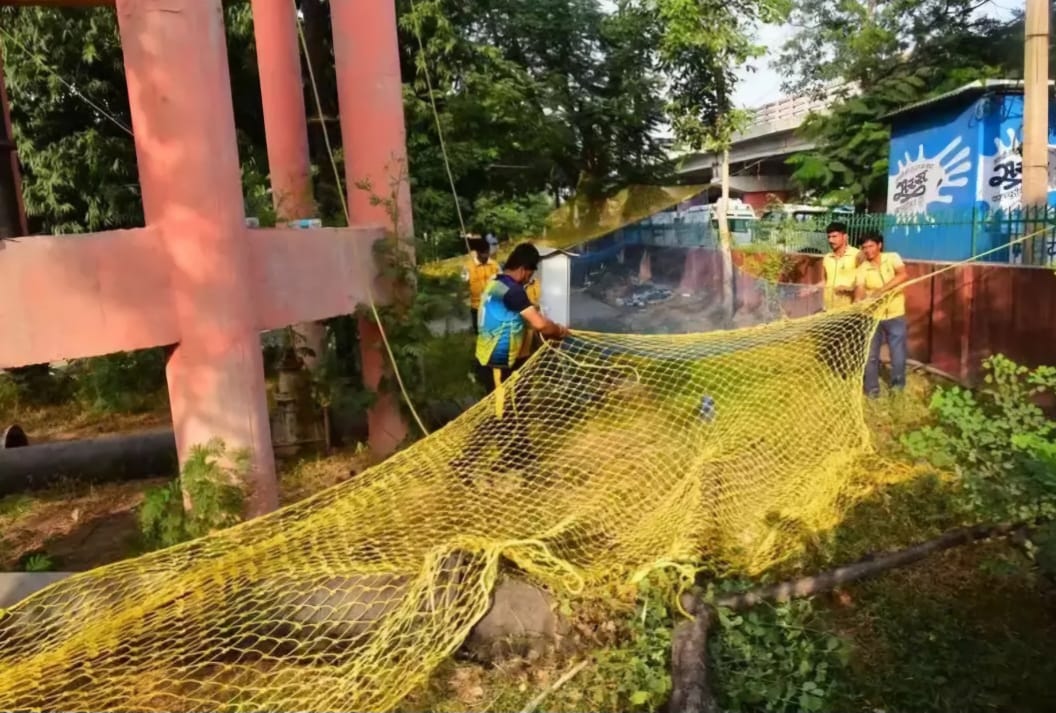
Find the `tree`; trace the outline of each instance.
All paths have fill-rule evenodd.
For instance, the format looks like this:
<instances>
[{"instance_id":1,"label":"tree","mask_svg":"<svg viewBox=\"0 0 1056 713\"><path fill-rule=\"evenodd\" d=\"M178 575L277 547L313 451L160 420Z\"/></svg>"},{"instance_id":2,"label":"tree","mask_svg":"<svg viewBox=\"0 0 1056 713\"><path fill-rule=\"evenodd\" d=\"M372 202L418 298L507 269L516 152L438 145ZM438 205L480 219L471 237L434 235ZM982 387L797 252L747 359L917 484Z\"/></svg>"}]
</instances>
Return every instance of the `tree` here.
<instances>
[{"instance_id":1,"label":"tree","mask_svg":"<svg viewBox=\"0 0 1056 713\"><path fill-rule=\"evenodd\" d=\"M603 11L599 0L422 0L402 13L401 26L406 34L404 66L416 69L408 79L409 144L417 223L423 231L444 230L455 223L451 189L444 169L430 100L436 100L459 203L471 226L488 227L496 214L518 217L511 222L539 228L539 212L524 211L520 206L539 206L543 192L559 200L573 190L599 197L629 182L648 181L664 175L669 168L657 131L665 116L655 45L659 33L655 16L636 3L621 2L610 12ZM421 34L424 50L418 50L416 32Z\"/></svg>"},{"instance_id":2,"label":"tree","mask_svg":"<svg viewBox=\"0 0 1056 713\"><path fill-rule=\"evenodd\" d=\"M81 10L4 7L0 9L5 68L15 140L23 170L23 192L32 233L66 233L133 227L143 223L128 97L115 13L107 8ZM263 123L249 5L233 3L226 8L230 65L241 153L246 170L260 174L264 163Z\"/></svg>"},{"instance_id":3,"label":"tree","mask_svg":"<svg viewBox=\"0 0 1056 713\"><path fill-rule=\"evenodd\" d=\"M820 95L833 90L836 97L827 114L810 116L799 131L816 145L813 150L790 158L794 180L809 193L832 202L853 203L863 208L884 195L887 187L889 128L881 117L897 108L933 96L981 78L1022 74L1022 29L1016 34L1013 23L1003 23L978 15L980 3L975 0L850 0L799 0L792 13L789 24L801 28L785 45L779 63L791 71L784 87L787 92Z\"/></svg>"},{"instance_id":4,"label":"tree","mask_svg":"<svg viewBox=\"0 0 1056 713\"><path fill-rule=\"evenodd\" d=\"M723 190L717 213L723 269L723 301L726 323L732 322L734 306L732 248L727 212L729 193L729 148L734 134L743 124L746 116L732 107L732 91L736 80L735 69L763 53L763 48L754 43L753 34L758 22L778 22L788 11L786 0L738 0L726 3L714 3L709 0L651 0L645 4L655 12L663 29L660 44L660 62L671 81L669 111L677 139L695 149L706 148L722 155L722 178Z\"/></svg>"}]
</instances>

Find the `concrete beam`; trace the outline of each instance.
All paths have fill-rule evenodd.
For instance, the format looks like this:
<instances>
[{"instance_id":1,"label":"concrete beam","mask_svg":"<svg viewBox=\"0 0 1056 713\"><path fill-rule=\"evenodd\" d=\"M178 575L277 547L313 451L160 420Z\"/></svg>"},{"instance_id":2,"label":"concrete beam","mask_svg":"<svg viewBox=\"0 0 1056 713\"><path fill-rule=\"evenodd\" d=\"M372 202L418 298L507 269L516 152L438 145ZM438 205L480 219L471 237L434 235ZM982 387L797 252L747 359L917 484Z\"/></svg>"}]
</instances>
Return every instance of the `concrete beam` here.
<instances>
[{"instance_id":1,"label":"concrete beam","mask_svg":"<svg viewBox=\"0 0 1056 713\"><path fill-rule=\"evenodd\" d=\"M373 244L386 236L382 228L335 228L310 230L288 229L248 230L252 281L256 310L257 328L261 331L281 328L292 323L317 320L354 313L359 305L369 303L368 287L376 271L373 255ZM375 294L375 300L383 301L385 294Z\"/></svg>"},{"instance_id":2,"label":"concrete beam","mask_svg":"<svg viewBox=\"0 0 1056 713\"><path fill-rule=\"evenodd\" d=\"M146 228L69 236L38 236L0 241L0 324L4 324L4 338L0 340L0 368L55 361L75 356L93 356L175 343L180 339L168 293L171 276L165 247L156 228Z\"/></svg>"},{"instance_id":3,"label":"concrete beam","mask_svg":"<svg viewBox=\"0 0 1056 713\"><path fill-rule=\"evenodd\" d=\"M9 608L33 594L57 582L70 577L74 573L62 572L43 572L39 573L17 572L5 572L0 574L0 609Z\"/></svg>"},{"instance_id":4,"label":"concrete beam","mask_svg":"<svg viewBox=\"0 0 1056 713\"><path fill-rule=\"evenodd\" d=\"M0 6L32 6L64 8L105 7L114 7L116 0L0 0Z\"/></svg>"}]
</instances>

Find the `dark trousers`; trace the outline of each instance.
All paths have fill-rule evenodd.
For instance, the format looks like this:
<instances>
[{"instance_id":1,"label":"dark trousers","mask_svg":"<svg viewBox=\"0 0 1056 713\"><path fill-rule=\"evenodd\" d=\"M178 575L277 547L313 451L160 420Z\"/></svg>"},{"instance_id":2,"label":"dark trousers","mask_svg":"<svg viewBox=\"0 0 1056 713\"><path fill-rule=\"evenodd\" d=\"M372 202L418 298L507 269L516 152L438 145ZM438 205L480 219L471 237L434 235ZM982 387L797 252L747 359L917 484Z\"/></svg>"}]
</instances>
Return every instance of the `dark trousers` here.
<instances>
[{"instance_id":1,"label":"dark trousers","mask_svg":"<svg viewBox=\"0 0 1056 713\"><path fill-rule=\"evenodd\" d=\"M509 395L504 395L507 400L501 419L493 409L469 437L459 456L452 464L464 482L469 484L478 478L500 471L522 469L533 460L531 441L528 434L528 416L511 407ZM476 378L488 395L492 394L496 389L493 367L477 364ZM513 367L500 369L500 379L504 384L525 361L520 359ZM488 453L498 451L498 459L489 460Z\"/></svg>"},{"instance_id":2,"label":"dark trousers","mask_svg":"<svg viewBox=\"0 0 1056 713\"><path fill-rule=\"evenodd\" d=\"M481 365L477 362L475 375L478 382L484 389L486 394L490 394L495 390L496 386L494 371L494 367ZM499 373L500 381L504 383L522 366L526 360L522 359L516 361L512 367L499 368Z\"/></svg>"},{"instance_id":3,"label":"dark trousers","mask_svg":"<svg viewBox=\"0 0 1056 713\"><path fill-rule=\"evenodd\" d=\"M880 321L871 344L865 372L865 392L871 397L878 397L880 392L879 375L880 352L882 344L886 341L890 352L891 389L903 389L906 384L907 338L908 327L905 316L891 319Z\"/></svg>"},{"instance_id":4,"label":"dark trousers","mask_svg":"<svg viewBox=\"0 0 1056 713\"><path fill-rule=\"evenodd\" d=\"M475 308L470 308L471 318L471 327L473 334L479 334L479 327L478 322L479 310Z\"/></svg>"}]
</instances>

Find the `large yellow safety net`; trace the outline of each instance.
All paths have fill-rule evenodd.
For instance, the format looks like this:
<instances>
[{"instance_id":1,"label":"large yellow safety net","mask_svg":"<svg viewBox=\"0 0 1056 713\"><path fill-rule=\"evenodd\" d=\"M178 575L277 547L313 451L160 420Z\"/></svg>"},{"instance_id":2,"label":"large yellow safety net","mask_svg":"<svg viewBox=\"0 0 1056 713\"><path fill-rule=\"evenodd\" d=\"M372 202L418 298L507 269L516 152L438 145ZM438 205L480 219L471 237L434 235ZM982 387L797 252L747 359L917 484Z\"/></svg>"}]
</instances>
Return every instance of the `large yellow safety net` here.
<instances>
[{"instance_id":1,"label":"large yellow safety net","mask_svg":"<svg viewBox=\"0 0 1056 713\"><path fill-rule=\"evenodd\" d=\"M612 195L595 198L579 194L564 203L547 217L542 235L530 238L535 244L556 249L570 249L690 200L707 189L705 185L666 186L630 185ZM422 272L436 276L459 274L467 258L460 256L423 265ZM517 241L510 241L500 252L501 258Z\"/></svg>"},{"instance_id":2,"label":"large yellow safety net","mask_svg":"<svg viewBox=\"0 0 1056 713\"><path fill-rule=\"evenodd\" d=\"M729 571L756 573L797 551L806 535L829 528L839 520L852 461L869 448L860 388L865 354L875 323L868 306L726 333L625 337L584 332L542 349L502 389L444 428L356 478L277 513L184 545L74 576L33 596L0 616L0 711L378 711L392 708L460 645L487 608L501 562L551 587L576 591L672 562L703 560Z\"/></svg>"}]
</instances>

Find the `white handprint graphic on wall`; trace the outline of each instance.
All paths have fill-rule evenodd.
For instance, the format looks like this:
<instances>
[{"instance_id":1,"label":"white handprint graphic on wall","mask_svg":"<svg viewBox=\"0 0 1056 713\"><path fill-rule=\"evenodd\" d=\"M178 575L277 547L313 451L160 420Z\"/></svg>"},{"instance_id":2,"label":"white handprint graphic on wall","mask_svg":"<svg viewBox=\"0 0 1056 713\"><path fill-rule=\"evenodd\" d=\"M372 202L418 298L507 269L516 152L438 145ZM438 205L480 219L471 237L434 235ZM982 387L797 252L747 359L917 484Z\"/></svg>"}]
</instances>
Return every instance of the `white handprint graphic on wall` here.
<instances>
[{"instance_id":1,"label":"white handprint graphic on wall","mask_svg":"<svg viewBox=\"0 0 1056 713\"><path fill-rule=\"evenodd\" d=\"M986 202L992 209L1006 211L1021 208L1022 194L1022 179L1023 161L1021 149L1021 143L1014 128L1006 128L1007 144L999 137L994 139L997 151L995 155L980 157L978 188L979 199ZM1049 145L1048 191L1056 190L1056 146Z\"/></svg>"},{"instance_id":2,"label":"white handprint graphic on wall","mask_svg":"<svg viewBox=\"0 0 1056 713\"><path fill-rule=\"evenodd\" d=\"M933 157L926 157L924 146L920 145L915 159L906 151L904 160L898 160L898 174L889 178L890 212L902 218L907 218L927 212L927 206L934 203L949 204L955 199L943 190L962 188L968 184L967 174L973 169L969 159L971 151L967 146L961 147L962 139L958 135L943 150Z\"/></svg>"}]
</instances>

